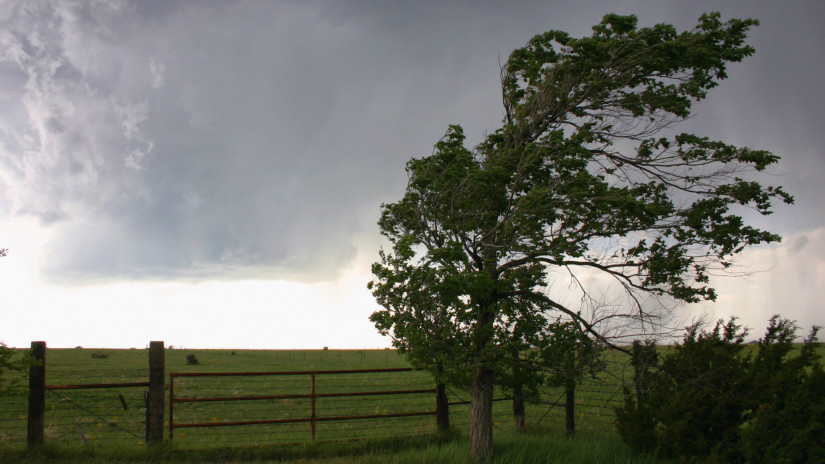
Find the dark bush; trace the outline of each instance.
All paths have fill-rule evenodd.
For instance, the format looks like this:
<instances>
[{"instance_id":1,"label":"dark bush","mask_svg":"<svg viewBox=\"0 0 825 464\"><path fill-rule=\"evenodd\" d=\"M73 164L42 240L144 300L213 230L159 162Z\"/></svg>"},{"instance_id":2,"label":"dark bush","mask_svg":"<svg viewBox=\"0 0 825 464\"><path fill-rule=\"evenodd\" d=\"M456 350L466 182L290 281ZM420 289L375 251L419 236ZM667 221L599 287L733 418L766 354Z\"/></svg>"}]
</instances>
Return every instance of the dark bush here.
<instances>
[{"instance_id":1,"label":"dark bush","mask_svg":"<svg viewBox=\"0 0 825 464\"><path fill-rule=\"evenodd\" d=\"M624 442L637 451L648 451L656 448L655 422L650 409L649 398L654 378L658 372L658 355L656 345L650 341L643 343L635 340L632 346L633 356L631 360L634 370L634 390L632 394L628 386L624 387L625 406L616 410L618 431Z\"/></svg>"},{"instance_id":2,"label":"dark bush","mask_svg":"<svg viewBox=\"0 0 825 464\"><path fill-rule=\"evenodd\" d=\"M92 358L97 359L105 359L109 357L110 356L106 353L101 351L96 351L91 354L91 356Z\"/></svg>"},{"instance_id":3,"label":"dark bush","mask_svg":"<svg viewBox=\"0 0 825 464\"><path fill-rule=\"evenodd\" d=\"M790 353L792 335L782 332L783 326L776 324L778 335L769 339L772 328L760 344L760 350L754 361L754 371L759 382L760 401L753 413L752 418L743 428L741 436L741 448L747 463L825 463L825 376L820 355L816 351L818 346L817 339L818 328L814 327L797 354ZM777 340L766 344L765 340Z\"/></svg>"},{"instance_id":4,"label":"dark bush","mask_svg":"<svg viewBox=\"0 0 825 464\"><path fill-rule=\"evenodd\" d=\"M34 365L41 365L41 363L30 356L28 351L21 356L14 348L10 348L0 340L0 396L6 391L11 388L24 388L28 374L29 368ZM10 373L14 375L7 375Z\"/></svg>"},{"instance_id":5,"label":"dark bush","mask_svg":"<svg viewBox=\"0 0 825 464\"><path fill-rule=\"evenodd\" d=\"M824 434L825 397L820 389L825 376L816 348L816 327L799 350L793 346L797 327L792 321L774 316L753 354L743 343L746 332L731 319L726 325L721 321L709 332L699 330L697 326L690 327L682 343L667 351L660 363L654 345L634 344L634 386L625 390L625 405L617 410L617 428L624 441L633 448L663 457L679 457L683 459L707 458L709 462L730 463L790 463L825 462Z\"/></svg>"},{"instance_id":6,"label":"dark bush","mask_svg":"<svg viewBox=\"0 0 825 464\"><path fill-rule=\"evenodd\" d=\"M190 365L197 365L199 364L199 360L197 358L194 354L190 354L186 356L187 364Z\"/></svg>"}]
</instances>

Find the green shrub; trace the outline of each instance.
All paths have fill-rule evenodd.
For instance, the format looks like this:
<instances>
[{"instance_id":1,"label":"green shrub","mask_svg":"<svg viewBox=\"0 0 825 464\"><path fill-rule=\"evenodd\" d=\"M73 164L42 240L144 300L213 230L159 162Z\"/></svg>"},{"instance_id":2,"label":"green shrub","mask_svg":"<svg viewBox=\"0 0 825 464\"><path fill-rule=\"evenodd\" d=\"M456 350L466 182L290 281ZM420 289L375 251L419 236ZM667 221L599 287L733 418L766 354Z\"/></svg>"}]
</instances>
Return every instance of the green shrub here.
<instances>
[{"instance_id":1,"label":"green shrub","mask_svg":"<svg viewBox=\"0 0 825 464\"><path fill-rule=\"evenodd\" d=\"M617 428L624 441L634 449L651 453L660 458L677 457L684 459L706 458L711 462L737 462L750 463L785 462L789 463L818 462L825 454L823 421L825 413L825 396L820 391L825 376L818 354L815 327L797 354L793 344L798 328L794 322L774 316L771 320L765 335L759 342L755 354L745 349L743 342L747 332L732 319L726 325L720 320L711 331L700 331L696 325L689 327L682 343L673 347L659 361L653 344L634 343L634 387L625 389L625 405L617 410Z\"/></svg>"},{"instance_id":2,"label":"green shrub","mask_svg":"<svg viewBox=\"0 0 825 464\"><path fill-rule=\"evenodd\" d=\"M194 354L190 354L186 356L187 364L190 365L197 365L199 364L199 360L197 358Z\"/></svg>"},{"instance_id":3,"label":"green shrub","mask_svg":"<svg viewBox=\"0 0 825 464\"><path fill-rule=\"evenodd\" d=\"M12 348L7 347L6 343L0 342L0 394L13 387L24 386L29 367L39 363L25 353L21 355Z\"/></svg>"},{"instance_id":4,"label":"green shrub","mask_svg":"<svg viewBox=\"0 0 825 464\"><path fill-rule=\"evenodd\" d=\"M616 422L618 431L623 441L636 451L648 451L656 448L655 422L650 409L649 398L654 376L657 374L658 355L656 345L650 341L643 343L635 340L632 346L633 356L631 360L634 371L634 389L633 394L626 385L624 389L625 404L623 408L618 408L616 412Z\"/></svg>"},{"instance_id":5,"label":"green shrub","mask_svg":"<svg viewBox=\"0 0 825 464\"><path fill-rule=\"evenodd\" d=\"M752 419L743 426L741 437L741 449L747 463L825 463L825 377L820 355L816 352L818 327L814 327L795 356L789 353L792 339L790 335L781 333L773 339L782 339L777 343L766 344L760 341L760 350L754 361L754 371L759 382L760 402L753 412Z\"/></svg>"},{"instance_id":6,"label":"green shrub","mask_svg":"<svg viewBox=\"0 0 825 464\"><path fill-rule=\"evenodd\" d=\"M97 359L105 359L109 357L110 356L106 353L101 351L96 351L91 354L91 356L92 358Z\"/></svg>"}]
</instances>

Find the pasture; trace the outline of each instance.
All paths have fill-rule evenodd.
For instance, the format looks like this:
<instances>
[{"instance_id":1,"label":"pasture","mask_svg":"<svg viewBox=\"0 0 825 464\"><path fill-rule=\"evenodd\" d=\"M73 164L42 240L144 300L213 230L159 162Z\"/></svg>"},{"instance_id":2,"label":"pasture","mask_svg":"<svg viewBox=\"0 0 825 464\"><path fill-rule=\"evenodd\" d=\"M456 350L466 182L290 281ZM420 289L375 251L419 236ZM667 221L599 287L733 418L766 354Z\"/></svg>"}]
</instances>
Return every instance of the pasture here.
<instances>
[{"instance_id":1,"label":"pasture","mask_svg":"<svg viewBox=\"0 0 825 464\"><path fill-rule=\"evenodd\" d=\"M436 432L435 415L417 415L365 420L338 420L318 423L300 422L314 411L314 417L373 416L435 411L435 398L433 378L425 371L319 375L314 380L315 394L347 393L351 396L318 398L314 409L305 395L314 387L309 375L288 375L195 377L180 376L174 379L175 398L212 398L216 401L174 403L173 422L178 426L170 432L168 391L164 429L165 443L162 450L145 450L144 388L105 388L46 391L45 453L56 453L70 460L73 455L88 458L91 451L101 456L124 455L139 459L149 453L173 453L175 460L227 454L234 456L281 456L309 458L316 454L347 454L341 462L388 462L388 453L398 462L459 462L466 459L466 435L470 410L468 404L454 404L450 406L451 438L447 444ZM527 404L527 431L516 431L512 418L512 404L501 391L494 408L497 449L514 454L511 462L532 462L532 452L551 444L555 454L564 447L619 456L628 452L613 430L613 408L621 403L621 379L627 374L621 355L607 355L609 369L579 387L576 399L577 439L567 440L564 431L564 393L559 389L545 389L541 404ZM409 368L409 364L393 350L208 350L166 349L165 354L166 375L177 373L285 372ZM142 382L148 378L147 349L75 349L48 349L46 361L46 385ZM24 390L12 388L0 400L0 446L7 459L25 452L27 403ZM450 403L463 403L469 399L466 392L451 387L448 391ZM422 392L403 395L363 395L378 390L410 390ZM262 400L221 401L227 397L295 396ZM224 424L275 419L284 422L229 426ZM202 427L183 427L179 424L207 424ZM646 462L626 454L631 462Z\"/></svg>"}]
</instances>

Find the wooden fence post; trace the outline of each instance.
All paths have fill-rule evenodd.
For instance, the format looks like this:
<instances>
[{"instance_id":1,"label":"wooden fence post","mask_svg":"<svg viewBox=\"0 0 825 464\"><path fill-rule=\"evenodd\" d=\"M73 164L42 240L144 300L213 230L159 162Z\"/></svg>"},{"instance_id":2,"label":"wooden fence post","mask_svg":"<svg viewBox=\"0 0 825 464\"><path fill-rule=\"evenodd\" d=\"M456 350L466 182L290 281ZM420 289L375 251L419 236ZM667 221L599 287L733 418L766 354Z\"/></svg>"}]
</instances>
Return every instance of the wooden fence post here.
<instances>
[{"instance_id":1,"label":"wooden fence post","mask_svg":"<svg viewBox=\"0 0 825 464\"><path fill-rule=\"evenodd\" d=\"M28 422L27 443L29 447L35 447L44 444L45 404L45 385L46 353L46 343L42 341L36 341L31 343L31 356L38 362L30 366L29 381Z\"/></svg>"},{"instance_id":2,"label":"wooden fence post","mask_svg":"<svg viewBox=\"0 0 825 464\"><path fill-rule=\"evenodd\" d=\"M449 402L446 390L446 385L438 382L436 390L436 424L439 432L446 432L449 428Z\"/></svg>"},{"instance_id":3,"label":"wooden fence post","mask_svg":"<svg viewBox=\"0 0 825 464\"><path fill-rule=\"evenodd\" d=\"M163 341L151 341L149 349L149 390L147 398L146 421L146 442L148 446L153 446L163 444L163 427L165 400L165 353Z\"/></svg>"},{"instance_id":4,"label":"wooden fence post","mask_svg":"<svg viewBox=\"0 0 825 464\"><path fill-rule=\"evenodd\" d=\"M575 435L575 391L576 385L575 380L568 380L565 389L566 400L565 403L565 416L566 432L568 437L571 437Z\"/></svg>"},{"instance_id":5,"label":"wooden fence post","mask_svg":"<svg viewBox=\"0 0 825 464\"><path fill-rule=\"evenodd\" d=\"M310 416L311 422L311 436L314 441L316 437L316 424L315 420L316 416L316 374L311 374L311 412Z\"/></svg>"}]
</instances>

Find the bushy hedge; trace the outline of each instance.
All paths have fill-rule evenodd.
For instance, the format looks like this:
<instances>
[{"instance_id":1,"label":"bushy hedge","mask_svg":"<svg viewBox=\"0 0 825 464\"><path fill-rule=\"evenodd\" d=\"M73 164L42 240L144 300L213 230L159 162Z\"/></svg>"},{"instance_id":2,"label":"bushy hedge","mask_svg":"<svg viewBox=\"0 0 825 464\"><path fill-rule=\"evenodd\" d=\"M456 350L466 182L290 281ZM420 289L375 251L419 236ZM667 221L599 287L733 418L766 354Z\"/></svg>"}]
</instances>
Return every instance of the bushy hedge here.
<instances>
[{"instance_id":1,"label":"bushy hedge","mask_svg":"<svg viewBox=\"0 0 825 464\"><path fill-rule=\"evenodd\" d=\"M634 386L625 390L625 405L617 410L617 428L624 441L636 450L647 452L661 458L677 457L723 463L825 463L825 375L817 348L817 327L813 328L801 347L793 345L798 328L794 322L774 315L764 336L753 350L747 349L744 340L747 332L732 319L726 323L719 321L711 331L700 331L698 325L690 326L681 344L659 351L654 344L637 342L633 344Z\"/></svg>"},{"instance_id":2,"label":"bushy hedge","mask_svg":"<svg viewBox=\"0 0 825 464\"><path fill-rule=\"evenodd\" d=\"M25 353L21 354L12 348L7 347L6 344L0 341L0 395L12 388L25 388L25 381L29 367L39 363Z\"/></svg>"}]
</instances>

